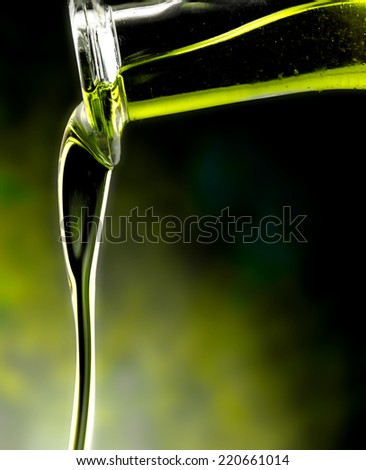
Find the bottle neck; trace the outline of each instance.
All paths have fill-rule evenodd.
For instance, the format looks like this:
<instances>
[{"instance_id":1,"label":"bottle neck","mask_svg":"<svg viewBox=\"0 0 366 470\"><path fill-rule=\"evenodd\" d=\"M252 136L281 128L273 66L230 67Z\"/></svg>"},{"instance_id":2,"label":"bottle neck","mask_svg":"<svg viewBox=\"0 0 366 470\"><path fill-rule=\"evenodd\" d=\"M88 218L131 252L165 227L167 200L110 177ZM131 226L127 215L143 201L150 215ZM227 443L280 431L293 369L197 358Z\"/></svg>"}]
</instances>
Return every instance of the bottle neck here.
<instances>
[{"instance_id":1,"label":"bottle neck","mask_svg":"<svg viewBox=\"0 0 366 470\"><path fill-rule=\"evenodd\" d=\"M310 2L287 0L212 0L205 2L169 0L161 2L128 3L114 7L106 6L97 0L70 0L75 8L71 10L74 36L82 87L89 100L91 116L96 115L95 122L113 123L113 135L118 134L121 122L155 116L285 94L329 89L366 88L364 77L366 66L364 44L366 5L362 2L351 1L315 0Z\"/></svg>"},{"instance_id":2,"label":"bottle neck","mask_svg":"<svg viewBox=\"0 0 366 470\"><path fill-rule=\"evenodd\" d=\"M277 11L293 6L293 0L275 0L271 1L255 0L207 0L203 2L194 0L160 0L129 3L112 6L106 4L101 0L69 0L69 8L74 44L82 89L87 92L93 89L100 82L113 83L121 66L142 58L162 54L203 41L220 35ZM319 3L318 1L297 0L296 4Z\"/></svg>"}]
</instances>

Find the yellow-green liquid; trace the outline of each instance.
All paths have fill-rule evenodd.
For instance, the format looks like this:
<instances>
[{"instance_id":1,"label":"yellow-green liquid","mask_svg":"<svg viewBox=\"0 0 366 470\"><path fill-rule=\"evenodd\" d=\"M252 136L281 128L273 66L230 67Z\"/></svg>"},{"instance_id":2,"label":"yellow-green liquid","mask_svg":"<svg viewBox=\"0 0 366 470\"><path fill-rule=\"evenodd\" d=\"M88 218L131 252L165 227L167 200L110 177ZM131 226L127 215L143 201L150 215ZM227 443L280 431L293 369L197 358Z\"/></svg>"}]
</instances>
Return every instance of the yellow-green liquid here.
<instances>
[{"instance_id":1,"label":"yellow-green liquid","mask_svg":"<svg viewBox=\"0 0 366 470\"><path fill-rule=\"evenodd\" d=\"M120 158L120 142L123 137L123 129L127 122L282 95L331 90L366 90L366 55L364 51L366 35L366 2L335 2L319 1L294 7L254 21L214 38L158 55L126 59L113 84L96 83L94 89L84 93L84 104L79 106L69 121L62 146L59 170L59 191L60 221L69 216L79 218L65 238L64 248L74 307L77 342L77 367L74 408L70 441L70 448L81 449L90 444L94 398L94 302L95 279L98 248L98 233L102 225L112 169ZM84 208L88 208L88 220L82 217ZM86 224L92 217L96 224Z\"/></svg>"},{"instance_id":2,"label":"yellow-green liquid","mask_svg":"<svg viewBox=\"0 0 366 470\"><path fill-rule=\"evenodd\" d=\"M341 89L365 89L366 85L364 75L366 71L365 56L363 43L365 31L360 29L365 21L366 9L364 2L316 2L308 6L294 7L250 23L211 40L173 51L163 55L131 63L122 67L119 79L123 82L123 88L127 87L127 80L131 81L131 88L137 85L143 80L151 87L151 97L145 89L144 99L130 99L128 91L126 96L127 118L130 121L171 114L274 96L314 91ZM183 93L179 93L180 83L170 87L174 92L154 96L153 79L164 81L165 76L172 77L166 71L170 69L177 73L177 64L181 62L182 56L191 57L195 76L198 82L201 68L205 74L204 67L194 69L194 61L201 61L219 71L221 67L219 60L220 56L228 56L232 58L231 66L235 69L235 64L250 60L251 76L243 74L234 78L227 77L221 82L219 73L213 86L206 76L201 88ZM312 38L304 38L307 50L303 57L296 57L298 47L301 43L301 30L304 19L307 24L319 23L319 18L323 18L324 28L329 28L327 42L332 43L332 28L341 27L353 32L344 42L344 57L337 57L337 51L325 51L323 56L311 48L322 47L316 32ZM296 43L286 45L279 56L283 63L273 64L268 60L267 70L262 69L256 70L259 54L273 48L272 43L279 43L284 40L282 32L286 31L288 36L293 35L292 30L297 31ZM180 70L180 82L185 81L183 64ZM149 74L153 68L155 76L150 80ZM263 43L258 47L260 39ZM333 15L336 20L331 22Z\"/></svg>"}]
</instances>

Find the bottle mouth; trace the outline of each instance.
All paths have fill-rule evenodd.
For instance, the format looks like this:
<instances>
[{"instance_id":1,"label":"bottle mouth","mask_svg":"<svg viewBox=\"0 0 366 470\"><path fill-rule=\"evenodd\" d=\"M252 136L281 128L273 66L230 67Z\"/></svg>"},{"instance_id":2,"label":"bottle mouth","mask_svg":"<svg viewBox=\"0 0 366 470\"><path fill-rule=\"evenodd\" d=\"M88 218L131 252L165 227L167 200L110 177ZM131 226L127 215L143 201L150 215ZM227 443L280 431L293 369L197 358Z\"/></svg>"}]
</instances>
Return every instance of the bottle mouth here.
<instances>
[{"instance_id":1,"label":"bottle mouth","mask_svg":"<svg viewBox=\"0 0 366 470\"><path fill-rule=\"evenodd\" d=\"M112 9L101 0L69 0L69 10L72 33L82 92L83 104L80 109L83 116L79 121L83 133L90 136L90 140L98 151L102 162L109 167L114 166L120 159L120 137L125 120L124 107L121 96L120 85L117 79L121 65L121 61L115 25L112 15Z\"/></svg>"},{"instance_id":2,"label":"bottle mouth","mask_svg":"<svg viewBox=\"0 0 366 470\"><path fill-rule=\"evenodd\" d=\"M87 92L93 91L99 82L113 83L121 66L121 59L118 44L118 40L112 13L112 8L100 0L69 0L69 12L73 38L82 89Z\"/></svg>"}]
</instances>

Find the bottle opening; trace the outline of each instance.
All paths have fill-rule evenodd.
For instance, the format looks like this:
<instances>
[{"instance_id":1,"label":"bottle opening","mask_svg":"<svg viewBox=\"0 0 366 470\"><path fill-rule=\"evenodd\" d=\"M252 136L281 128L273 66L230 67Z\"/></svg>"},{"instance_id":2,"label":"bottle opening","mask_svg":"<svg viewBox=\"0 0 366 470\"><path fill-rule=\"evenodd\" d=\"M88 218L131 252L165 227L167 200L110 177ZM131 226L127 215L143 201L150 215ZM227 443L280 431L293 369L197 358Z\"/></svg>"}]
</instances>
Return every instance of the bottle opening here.
<instances>
[{"instance_id":1,"label":"bottle opening","mask_svg":"<svg viewBox=\"0 0 366 470\"><path fill-rule=\"evenodd\" d=\"M69 0L69 9L74 45L76 53L81 85L84 91L91 92L99 82L113 83L121 66L121 61L117 36L113 19L111 7L98 0Z\"/></svg>"}]
</instances>

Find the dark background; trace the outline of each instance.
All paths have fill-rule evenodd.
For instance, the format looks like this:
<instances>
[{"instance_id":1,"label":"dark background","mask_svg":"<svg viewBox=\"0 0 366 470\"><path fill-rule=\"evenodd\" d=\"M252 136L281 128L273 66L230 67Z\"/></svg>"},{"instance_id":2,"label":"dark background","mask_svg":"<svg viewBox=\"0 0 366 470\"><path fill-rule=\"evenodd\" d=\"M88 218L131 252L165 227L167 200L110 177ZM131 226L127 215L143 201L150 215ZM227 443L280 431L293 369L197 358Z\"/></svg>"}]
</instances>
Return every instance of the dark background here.
<instances>
[{"instance_id":1,"label":"dark background","mask_svg":"<svg viewBox=\"0 0 366 470\"><path fill-rule=\"evenodd\" d=\"M108 209L109 223L118 228L118 216L138 207L142 210L152 207L157 215L217 215L227 205L235 215L250 214L256 222L266 215L282 216L282 206L291 206L294 215L307 214L304 230L308 243L202 244L103 243L97 285L97 400L95 448L218 448L359 449L365 446L360 424L364 409L361 381L364 371L361 281L359 273L363 253L361 171L363 124L357 111L365 101L363 94L345 93L276 100L130 124L126 130L123 162L115 170ZM0 126L0 449L66 448L73 395L74 363L74 334L72 313L58 232L57 199L57 166L59 146L68 116L81 99L66 6L61 0L47 7L21 2L0 16L1 55Z\"/></svg>"}]
</instances>

